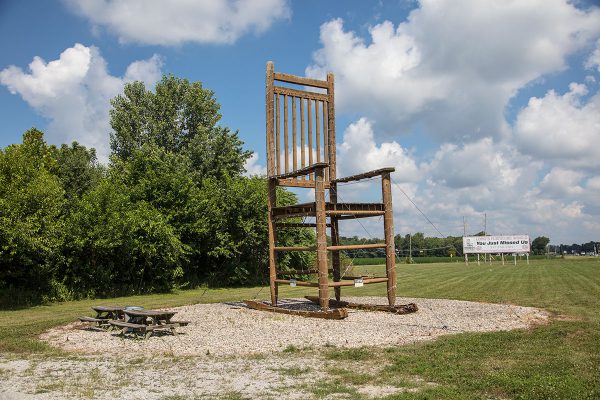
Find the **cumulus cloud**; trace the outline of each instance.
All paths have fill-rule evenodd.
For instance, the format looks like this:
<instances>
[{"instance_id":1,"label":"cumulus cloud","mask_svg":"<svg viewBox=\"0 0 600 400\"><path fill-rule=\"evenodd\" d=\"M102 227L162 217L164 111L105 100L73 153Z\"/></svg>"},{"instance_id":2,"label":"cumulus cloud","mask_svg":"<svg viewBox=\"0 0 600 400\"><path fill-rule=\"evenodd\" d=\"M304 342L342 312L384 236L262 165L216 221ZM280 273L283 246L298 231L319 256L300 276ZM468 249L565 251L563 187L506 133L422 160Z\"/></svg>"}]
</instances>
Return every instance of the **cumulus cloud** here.
<instances>
[{"instance_id":1,"label":"cumulus cloud","mask_svg":"<svg viewBox=\"0 0 600 400\"><path fill-rule=\"evenodd\" d=\"M599 73L600 71L600 39L598 39L596 43L596 45L595 49L590 55L587 60L585 64L586 68L591 69L596 68Z\"/></svg>"},{"instance_id":2,"label":"cumulus cloud","mask_svg":"<svg viewBox=\"0 0 600 400\"><path fill-rule=\"evenodd\" d=\"M339 176L346 176L385 167L393 167L396 169L394 176L398 179L404 182L416 182L421 178L419 170L414 159L408 151L395 141L382 143L378 146L376 142L372 122L366 118L360 118L359 120L351 124L345 129L342 142L338 147L338 158Z\"/></svg>"},{"instance_id":3,"label":"cumulus cloud","mask_svg":"<svg viewBox=\"0 0 600 400\"><path fill-rule=\"evenodd\" d=\"M156 45L177 45L189 42L228 44L233 43L243 35L249 33L263 33L276 21L290 17L290 10L286 0L201 0L197 1L175 0L166 3L160 0L130 0L125 2L116 0L64 0L68 7L76 13L89 19L96 29L101 27L118 36L120 41Z\"/></svg>"},{"instance_id":4,"label":"cumulus cloud","mask_svg":"<svg viewBox=\"0 0 600 400\"><path fill-rule=\"evenodd\" d=\"M476 142L468 143L461 147L454 144L445 143L438 150L429 166L430 178L452 188L469 188L492 182L496 185L512 186L520 176L520 170L513 167L501 147L495 145L491 138L485 138Z\"/></svg>"},{"instance_id":5,"label":"cumulus cloud","mask_svg":"<svg viewBox=\"0 0 600 400\"><path fill-rule=\"evenodd\" d=\"M515 93L526 84L548 73L564 69L566 57L586 45L600 33L600 10L594 8L584 12L565 0L539 0L523 2L483 2L475 0L445 1L423 0L418 8L411 12L407 21L396 26L388 20L369 28L370 38L366 40L354 32L345 30L341 18L322 24L320 35L322 47L314 53L314 63L307 68L307 74L320 78L329 70L336 72L338 104L344 111L360 110L388 129L398 125L406 131L418 121L428 126L432 135L443 141L451 139L466 139L484 136L499 137L509 132L504 116L504 108Z\"/></svg>"},{"instance_id":6,"label":"cumulus cloud","mask_svg":"<svg viewBox=\"0 0 600 400\"><path fill-rule=\"evenodd\" d=\"M126 81L143 80L149 85L156 83L160 77L161 59L157 54L147 60L136 61L129 65L123 77L113 76L108 73L106 63L97 48L84 46L78 43L62 52L58 59L47 62L39 57L34 57L27 72L16 66L9 66L0 72L0 81L13 94L18 94L37 112L50 120L47 132L49 142L58 143L68 143L75 140L87 146L96 148L100 160L106 161L108 153L108 141L110 129L109 118L110 99L121 92Z\"/></svg>"},{"instance_id":7,"label":"cumulus cloud","mask_svg":"<svg viewBox=\"0 0 600 400\"><path fill-rule=\"evenodd\" d=\"M562 95L557 94L554 90L549 91L543 98L532 97L525 108L519 112L515 125L515 139L521 151L543 160L550 161L556 164L572 168L581 168L598 171L600 167L600 148L594 144L598 139L598 134L600 130L600 91L586 101L582 98L588 94L588 88L584 84L571 83L569 91Z\"/></svg>"},{"instance_id":8,"label":"cumulus cloud","mask_svg":"<svg viewBox=\"0 0 600 400\"><path fill-rule=\"evenodd\" d=\"M244 169L246 170L245 175L247 176L262 175L266 175L266 166L259 164L259 153L253 152L250 158L245 161Z\"/></svg>"}]
</instances>

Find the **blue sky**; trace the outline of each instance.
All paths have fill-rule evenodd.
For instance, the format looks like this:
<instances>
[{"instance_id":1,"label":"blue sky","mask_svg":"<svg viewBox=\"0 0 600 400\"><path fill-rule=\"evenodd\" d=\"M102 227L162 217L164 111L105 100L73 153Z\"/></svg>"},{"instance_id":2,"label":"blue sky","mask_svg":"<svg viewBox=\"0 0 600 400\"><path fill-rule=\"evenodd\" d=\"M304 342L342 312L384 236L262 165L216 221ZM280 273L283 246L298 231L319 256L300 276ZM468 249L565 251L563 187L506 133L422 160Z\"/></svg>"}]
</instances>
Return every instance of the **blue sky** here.
<instances>
[{"instance_id":1,"label":"blue sky","mask_svg":"<svg viewBox=\"0 0 600 400\"><path fill-rule=\"evenodd\" d=\"M256 153L247 166L249 173L261 173L265 166L264 109L265 61L273 60L278 71L321 78L330 70L336 74L336 118L340 176L384 166L393 166L396 234L419 231L440 236L407 199L408 195L445 235L462 235L464 216L469 234L483 230L484 215L490 234L547 235L553 244L600 240L600 30L600 10L590 1L540 0L516 1L447 0L399 1L350 1L220 0L191 2L147 0L25 1L0 2L0 147L20 142L22 133L33 125L45 132L49 143L79 142L96 148L102 161L108 156L108 101L122 90L124 82L143 79L150 87L165 73L201 82L216 93L223 115L222 124L238 130L247 147ZM381 236L376 220L364 225L348 224L346 234ZM378 191L376 182L346 187L346 200Z\"/></svg>"}]
</instances>

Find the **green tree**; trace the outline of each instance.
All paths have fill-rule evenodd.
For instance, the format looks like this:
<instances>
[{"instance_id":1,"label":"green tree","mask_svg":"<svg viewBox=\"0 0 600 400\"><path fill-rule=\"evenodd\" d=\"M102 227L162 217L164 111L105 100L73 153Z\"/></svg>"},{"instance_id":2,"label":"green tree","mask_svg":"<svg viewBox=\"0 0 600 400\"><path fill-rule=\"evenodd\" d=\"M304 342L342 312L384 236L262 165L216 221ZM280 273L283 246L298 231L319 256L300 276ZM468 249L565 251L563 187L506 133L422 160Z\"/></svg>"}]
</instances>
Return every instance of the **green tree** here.
<instances>
[{"instance_id":1,"label":"green tree","mask_svg":"<svg viewBox=\"0 0 600 400\"><path fill-rule=\"evenodd\" d=\"M545 254L546 250L546 246L547 246L550 240L549 238L544 236L539 236L541 237L537 237L532 241L531 246L531 252L532 250L533 254L537 254L540 255Z\"/></svg>"},{"instance_id":2,"label":"green tree","mask_svg":"<svg viewBox=\"0 0 600 400\"><path fill-rule=\"evenodd\" d=\"M244 172L244 164L252 152L242 150L242 141L238 138L237 133L217 125L220 119L219 106L212 91L203 88L201 82L193 82L172 76L164 76L156 86L154 92L147 90L142 82L126 83L123 94L112 99L110 115L113 132L111 136L111 148L115 156L124 160L131 158L135 150L140 148L145 144L155 145L169 152L187 154L195 170L199 172L201 178L210 176L221 177L225 175L234 176Z\"/></svg>"},{"instance_id":3,"label":"green tree","mask_svg":"<svg viewBox=\"0 0 600 400\"><path fill-rule=\"evenodd\" d=\"M64 202L64 191L58 178L49 171L56 168L56 162L53 156L56 149L46 144L43 138L43 133L33 127L23 135L23 143L9 146L0 151L0 286L38 291L44 293L60 290L60 282L55 275L57 260L61 257L60 250L63 243L63 226L62 209Z\"/></svg>"},{"instance_id":4,"label":"green tree","mask_svg":"<svg viewBox=\"0 0 600 400\"><path fill-rule=\"evenodd\" d=\"M65 250L68 261L63 271L66 282L84 296L111 295L125 293L139 293L171 289L176 281L184 274L180 264L185 260L186 251L178 236L164 215L151 204L143 200L135 201L133 191L113 176L107 176L95 188L83 196L77 209L69 220Z\"/></svg>"},{"instance_id":5,"label":"green tree","mask_svg":"<svg viewBox=\"0 0 600 400\"><path fill-rule=\"evenodd\" d=\"M56 161L55 172L61 182L64 189L66 198L71 201L80 197L98 184L103 172L103 168L98 164L95 149L88 149L76 142L72 142L71 146L64 144L55 151L54 157Z\"/></svg>"}]
</instances>

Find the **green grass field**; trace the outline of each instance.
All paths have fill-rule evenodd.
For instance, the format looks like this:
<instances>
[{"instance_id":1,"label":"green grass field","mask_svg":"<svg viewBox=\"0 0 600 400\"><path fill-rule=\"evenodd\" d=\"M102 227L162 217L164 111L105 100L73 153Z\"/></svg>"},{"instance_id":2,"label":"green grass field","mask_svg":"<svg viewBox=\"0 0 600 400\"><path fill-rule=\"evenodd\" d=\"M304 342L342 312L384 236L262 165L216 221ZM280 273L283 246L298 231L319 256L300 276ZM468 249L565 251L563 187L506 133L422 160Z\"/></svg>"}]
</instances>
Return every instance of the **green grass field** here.
<instances>
[{"instance_id":1,"label":"green grass field","mask_svg":"<svg viewBox=\"0 0 600 400\"><path fill-rule=\"evenodd\" d=\"M549 324L526 330L489 333L474 333L446 336L432 342L392 348L369 348L354 350L331 349L327 355L328 359L345 360L352 362L374 362L385 366L381 375L356 374L348 367L334 371L336 378L318 382L314 389L319 396L346 392L348 382L373 383L399 386L411 378L417 377L433 384L415 392L407 392L391 395L390 399L600 399L600 259L534 260L527 266L524 261L516 265L466 265L459 263L398 265L398 296L455 299L514 304L544 308L554 316ZM258 297L267 298L267 288L243 288L239 289L199 289L170 294L70 302L10 311L0 311L0 353L13 353L17 357L27 357L34 353L49 357L59 356L58 352L38 341L35 337L47 328L73 321L79 314L88 314L91 304L110 303L140 305L150 308ZM346 288L342 295L383 295L385 290L383 285L369 285L362 288ZM298 297L315 291L286 287L281 290L282 297ZM361 272L379 274L382 266L360 266Z\"/></svg>"}]
</instances>

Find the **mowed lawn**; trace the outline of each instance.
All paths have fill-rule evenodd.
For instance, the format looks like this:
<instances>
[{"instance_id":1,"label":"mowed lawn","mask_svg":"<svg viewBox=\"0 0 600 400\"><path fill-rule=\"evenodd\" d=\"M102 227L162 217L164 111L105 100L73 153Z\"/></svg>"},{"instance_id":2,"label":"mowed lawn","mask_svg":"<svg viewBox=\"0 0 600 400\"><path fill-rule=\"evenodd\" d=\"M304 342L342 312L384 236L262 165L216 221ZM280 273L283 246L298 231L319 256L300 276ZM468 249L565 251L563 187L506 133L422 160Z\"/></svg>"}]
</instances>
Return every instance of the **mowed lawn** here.
<instances>
[{"instance_id":1,"label":"mowed lawn","mask_svg":"<svg viewBox=\"0 0 600 400\"><path fill-rule=\"evenodd\" d=\"M398 296L455 299L513 304L539 307L551 312L551 323L528 330L487 333L472 333L446 336L432 342L392 348L332 349L325 354L326 359L339 360L340 368L333 372L335 378L316 382L314 392L324 397L334 393L345 393L353 397L346 385L381 384L406 387L407 382L416 378L430 383L417 391L397 393L388 398L405 399L600 399L600 258L575 258L563 260L536 260L527 265L523 259L515 266L508 262L503 266L497 261L492 265L455 263L407 265L398 265ZM17 353L16 357L26 357L32 353L41 353L49 357L62 355L39 341L35 337L47 328L73 321L77 315L90 314L92 304L116 304L139 305L149 308L163 307L268 296L268 288L239 288L235 289L200 289L168 294L70 302L10 311L0 311L0 353ZM385 285L370 285L362 288L344 288L343 295L385 295ZM378 374L356 373L345 364L373 362L386 366ZM315 291L285 287L280 292L282 297L299 297ZM354 269L379 274L382 266L361 266Z\"/></svg>"}]
</instances>

